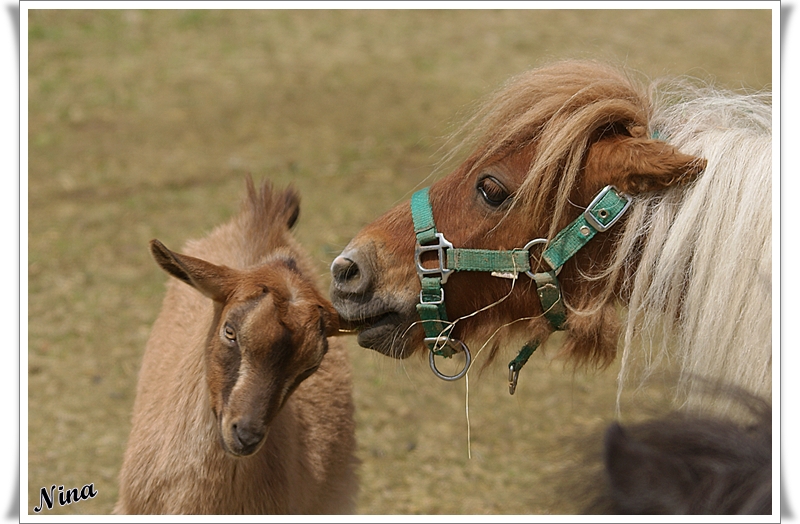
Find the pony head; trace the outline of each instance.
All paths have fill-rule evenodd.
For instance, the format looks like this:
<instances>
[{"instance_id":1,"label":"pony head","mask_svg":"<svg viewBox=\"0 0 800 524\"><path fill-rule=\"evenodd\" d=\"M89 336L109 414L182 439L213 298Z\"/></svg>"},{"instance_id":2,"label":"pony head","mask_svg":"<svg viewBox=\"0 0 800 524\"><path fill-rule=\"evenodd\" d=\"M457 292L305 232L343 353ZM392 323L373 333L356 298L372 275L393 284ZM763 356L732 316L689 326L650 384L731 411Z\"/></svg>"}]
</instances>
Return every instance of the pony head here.
<instances>
[{"instance_id":1,"label":"pony head","mask_svg":"<svg viewBox=\"0 0 800 524\"><path fill-rule=\"evenodd\" d=\"M525 247L532 239L551 240L577 217L605 186L611 185L633 197L688 183L706 167L706 160L682 152L650 134L651 102L645 89L619 70L592 62L565 62L524 73L500 88L465 126L470 130L458 151L469 149L465 162L429 188L430 206L436 227L455 247L469 249L508 250ZM358 344L396 358L405 358L424 347L424 331L416 309L421 289L415 263L415 233L408 201L395 207L360 231L332 263L331 297L343 327L358 331ZM558 278L567 311L565 352L579 362L607 365L614 357L620 329L615 299L626 292L622 285L637 263L632 259L620 261L612 256L620 237L616 228L596 236L565 264ZM453 323L449 336L478 343L491 342L488 364L502 343L510 338L545 339L554 328L543 315L535 284L522 273L513 278L488 272L455 272L442 287L447 316ZM531 272L548 270L539 251L530 251ZM434 253L422 253L418 262L425 268L439 263Z\"/></svg>"}]
</instances>

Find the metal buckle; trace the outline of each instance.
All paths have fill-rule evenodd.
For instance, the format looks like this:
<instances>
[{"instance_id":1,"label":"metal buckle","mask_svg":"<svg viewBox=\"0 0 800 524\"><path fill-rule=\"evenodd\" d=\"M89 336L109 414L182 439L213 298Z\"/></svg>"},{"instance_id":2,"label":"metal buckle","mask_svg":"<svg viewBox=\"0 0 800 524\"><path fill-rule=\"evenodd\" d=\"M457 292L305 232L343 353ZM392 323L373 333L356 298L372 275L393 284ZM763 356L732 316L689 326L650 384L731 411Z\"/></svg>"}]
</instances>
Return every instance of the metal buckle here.
<instances>
[{"instance_id":1,"label":"metal buckle","mask_svg":"<svg viewBox=\"0 0 800 524\"><path fill-rule=\"evenodd\" d=\"M614 225L621 217L630 206L632 202L632 197L624 193L617 191L615 187L611 185L608 185L595 197L583 213L584 218L593 228L599 232L604 232ZM612 218L610 222L604 225L597 220L592 213L594 206L598 204L601 199L612 189L614 190L616 194L625 199L626 203L622 209Z\"/></svg>"},{"instance_id":2,"label":"metal buckle","mask_svg":"<svg viewBox=\"0 0 800 524\"><path fill-rule=\"evenodd\" d=\"M423 298L423 291L420 291L420 304L433 305L439 305L444 303L444 289L440 287L440 299L437 301L425 301Z\"/></svg>"},{"instance_id":3,"label":"metal buckle","mask_svg":"<svg viewBox=\"0 0 800 524\"><path fill-rule=\"evenodd\" d=\"M421 280L425 276L429 276L441 274L441 281L443 285L454 270L445 268L446 260L445 249L453 249L453 245L445 238L443 234L438 232L434 234L437 237L438 243L424 246L417 242L415 250L415 261L417 273ZM421 259L421 254L430 251L436 251L438 259L438 268L429 269L422 266Z\"/></svg>"},{"instance_id":4,"label":"metal buckle","mask_svg":"<svg viewBox=\"0 0 800 524\"><path fill-rule=\"evenodd\" d=\"M471 355L467 346L460 340L447 337L425 337L425 342L429 348L429 363L431 368L435 375L441 379L448 381L454 381L463 377L467 372L471 363ZM466 361L463 369L454 375L446 375L439 371L435 363L435 354L433 350L434 347L444 348L448 348L449 354L442 355L446 358L450 358L458 352L463 351L465 354ZM459 346L454 345L457 343Z\"/></svg>"},{"instance_id":5,"label":"metal buckle","mask_svg":"<svg viewBox=\"0 0 800 524\"><path fill-rule=\"evenodd\" d=\"M540 244L546 244L548 239L540 238L538 239L534 239L530 241L524 246L523 250L529 251L532 246ZM531 279L535 278L532 268L531 270L525 272ZM555 268L555 274L558 275L563 267L559 266L561 267ZM550 265L550 262L544 259L547 264Z\"/></svg>"}]
</instances>

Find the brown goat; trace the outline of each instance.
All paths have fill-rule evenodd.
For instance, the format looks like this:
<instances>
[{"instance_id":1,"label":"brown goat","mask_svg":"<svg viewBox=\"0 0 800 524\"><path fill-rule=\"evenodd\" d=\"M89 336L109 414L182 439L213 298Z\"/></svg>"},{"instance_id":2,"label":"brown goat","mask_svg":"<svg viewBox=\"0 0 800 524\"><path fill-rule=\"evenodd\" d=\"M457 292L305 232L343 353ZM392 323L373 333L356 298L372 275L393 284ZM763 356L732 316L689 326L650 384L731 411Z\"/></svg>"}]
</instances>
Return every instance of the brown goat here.
<instances>
[{"instance_id":1,"label":"brown goat","mask_svg":"<svg viewBox=\"0 0 800 524\"><path fill-rule=\"evenodd\" d=\"M276 192L265 182L257 193L251 178L247 179L247 196L239 214L201 240L187 242L184 255L172 252L155 239L150 246L156 262L177 280L170 281L164 302L146 347L139 378L131 432L120 475L120 494L114 514L325 514L353 512L357 490L354 411L350 364L343 344L330 336L338 331L337 314L312 281L313 265L289 231L299 215L299 198L292 189Z\"/></svg>"}]
</instances>

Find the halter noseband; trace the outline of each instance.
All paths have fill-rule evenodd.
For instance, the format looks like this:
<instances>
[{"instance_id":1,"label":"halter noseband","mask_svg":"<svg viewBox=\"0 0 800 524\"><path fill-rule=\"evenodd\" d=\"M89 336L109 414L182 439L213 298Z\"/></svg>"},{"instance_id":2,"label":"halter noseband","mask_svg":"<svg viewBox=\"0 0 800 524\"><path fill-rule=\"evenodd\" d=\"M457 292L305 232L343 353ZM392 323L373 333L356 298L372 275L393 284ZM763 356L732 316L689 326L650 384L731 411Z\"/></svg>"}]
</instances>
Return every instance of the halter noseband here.
<instances>
[{"instance_id":1,"label":"halter noseband","mask_svg":"<svg viewBox=\"0 0 800 524\"><path fill-rule=\"evenodd\" d=\"M611 186L606 186L595 197L583 213L549 242L542 238L531 240L521 249L495 250L455 248L436 228L429 196L429 188L422 189L413 194L410 204L416 239L415 258L416 270L421 282L420 302L416 305L425 333L425 343L430 352L429 362L434 374L445 380L457 380L465 375L471 363L471 354L465 343L449 336L454 324L447 321L443 285L454 271L473 271L490 272L493 276L516 279L523 272L535 281L544 314L555 330L565 329L566 311L557 277L564 263L577 253L596 233L605 231L615 224L630 206L633 198ZM515 359L509 363L509 393L514 394L520 370L542 341L532 340L525 344ZM437 370L435 356L449 358L463 350L466 360L463 370L454 375L446 375ZM550 267L550 271L532 273L530 249L539 244L547 245L542 256ZM436 252L438 267L425 269L420 257L427 252Z\"/></svg>"}]
</instances>

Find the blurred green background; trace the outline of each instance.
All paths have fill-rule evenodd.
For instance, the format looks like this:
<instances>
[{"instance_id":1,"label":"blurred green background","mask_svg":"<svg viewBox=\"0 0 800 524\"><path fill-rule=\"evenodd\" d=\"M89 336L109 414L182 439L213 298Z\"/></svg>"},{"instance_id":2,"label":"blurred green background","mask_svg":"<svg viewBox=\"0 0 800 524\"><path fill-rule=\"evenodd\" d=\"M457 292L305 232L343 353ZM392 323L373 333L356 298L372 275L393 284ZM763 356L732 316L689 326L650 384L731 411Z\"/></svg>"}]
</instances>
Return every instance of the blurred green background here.
<instances>
[{"instance_id":1,"label":"blurred green background","mask_svg":"<svg viewBox=\"0 0 800 524\"><path fill-rule=\"evenodd\" d=\"M269 11L227 10L30 10L28 20L28 197L28 457L28 504L22 513L32 513L42 486L80 487L91 482L100 493L93 499L46 513L108 514L117 497L117 476L128 435L138 370L150 326L158 314L167 277L150 259L146 243L155 237L176 250L188 239L201 236L236 212L247 174L298 187L303 199L296 234L317 261L320 285L327 290L329 263L361 227L404 198L434 170L447 134L468 114L470 106L509 76L559 58L594 58L624 64L649 76L692 75L735 89L769 89L773 75L770 10L568 10L291 10ZM446 383L433 377L424 360L395 361L363 349L348 338L354 367L362 487L357 510L363 514L536 514L580 512L579 500L558 485L570 481L585 441L614 417L616 369L576 375L551 358L555 350L538 352L525 369L515 396L508 396L503 355L495 368L469 378L471 459L468 455L465 382ZM623 418L629 421L663 405L662 390L628 401Z\"/></svg>"}]
</instances>

